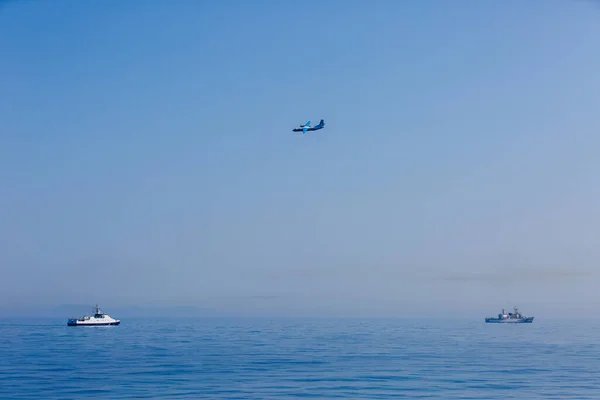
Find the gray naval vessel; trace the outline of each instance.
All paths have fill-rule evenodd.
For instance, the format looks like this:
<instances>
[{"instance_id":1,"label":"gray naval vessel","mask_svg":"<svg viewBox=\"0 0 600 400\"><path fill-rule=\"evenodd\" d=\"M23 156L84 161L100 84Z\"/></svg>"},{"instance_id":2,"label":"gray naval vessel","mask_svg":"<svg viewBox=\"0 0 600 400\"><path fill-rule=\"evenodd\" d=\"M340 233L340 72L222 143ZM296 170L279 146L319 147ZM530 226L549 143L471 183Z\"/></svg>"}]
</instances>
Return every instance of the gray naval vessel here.
<instances>
[{"instance_id":1,"label":"gray naval vessel","mask_svg":"<svg viewBox=\"0 0 600 400\"><path fill-rule=\"evenodd\" d=\"M515 307L512 313L505 313L505 309L502 309L502 313L495 317L486 317L485 320L486 323L532 323L534 318L535 317L527 317L521 314L516 306Z\"/></svg>"}]
</instances>

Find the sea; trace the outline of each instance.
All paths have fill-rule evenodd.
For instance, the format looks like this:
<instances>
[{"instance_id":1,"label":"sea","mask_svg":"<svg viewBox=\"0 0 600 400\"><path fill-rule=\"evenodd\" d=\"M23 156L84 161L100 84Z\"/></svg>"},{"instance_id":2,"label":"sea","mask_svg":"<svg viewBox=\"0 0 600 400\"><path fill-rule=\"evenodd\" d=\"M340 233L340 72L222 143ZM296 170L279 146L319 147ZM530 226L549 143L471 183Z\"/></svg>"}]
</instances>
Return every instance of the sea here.
<instances>
[{"instance_id":1,"label":"sea","mask_svg":"<svg viewBox=\"0 0 600 400\"><path fill-rule=\"evenodd\" d=\"M401 399L600 399L600 320L537 319L531 324L485 324L483 319L452 319L418 318L376 319L142 318L131 318L114 327L67 327L65 319L0 319L0 399Z\"/></svg>"}]
</instances>

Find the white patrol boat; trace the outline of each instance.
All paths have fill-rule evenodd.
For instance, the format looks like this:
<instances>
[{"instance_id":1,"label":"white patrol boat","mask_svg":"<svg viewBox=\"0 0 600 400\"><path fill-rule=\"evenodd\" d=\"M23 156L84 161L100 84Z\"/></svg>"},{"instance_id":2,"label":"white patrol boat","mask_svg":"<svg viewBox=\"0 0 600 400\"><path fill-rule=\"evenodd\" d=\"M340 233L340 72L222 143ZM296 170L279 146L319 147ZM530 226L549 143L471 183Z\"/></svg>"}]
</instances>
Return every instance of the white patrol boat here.
<instances>
[{"instance_id":1,"label":"white patrol boat","mask_svg":"<svg viewBox=\"0 0 600 400\"><path fill-rule=\"evenodd\" d=\"M96 305L94 313L92 316L84 316L81 318L72 318L68 319L67 326L97 326L116 325L120 325L120 320L117 320L102 312L98 306Z\"/></svg>"}]
</instances>

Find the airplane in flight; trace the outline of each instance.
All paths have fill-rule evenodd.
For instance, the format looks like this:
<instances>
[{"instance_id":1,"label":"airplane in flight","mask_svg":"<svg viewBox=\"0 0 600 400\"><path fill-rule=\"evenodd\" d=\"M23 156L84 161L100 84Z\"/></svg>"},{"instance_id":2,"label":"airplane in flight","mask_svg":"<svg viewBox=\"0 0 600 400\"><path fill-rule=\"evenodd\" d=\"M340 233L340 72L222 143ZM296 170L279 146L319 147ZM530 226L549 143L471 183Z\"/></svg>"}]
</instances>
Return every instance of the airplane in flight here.
<instances>
[{"instance_id":1,"label":"airplane in flight","mask_svg":"<svg viewBox=\"0 0 600 400\"><path fill-rule=\"evenodd\" d=\"M292 130L295 132L301 132L305 135L307 131L315 131L324 128L325 124L324 120L322 119L321 119L319 124L313 127L310 126L311 121L309 121L305 124L303 125L299 125L301 126Z\"/></svg>"}]
</instances>

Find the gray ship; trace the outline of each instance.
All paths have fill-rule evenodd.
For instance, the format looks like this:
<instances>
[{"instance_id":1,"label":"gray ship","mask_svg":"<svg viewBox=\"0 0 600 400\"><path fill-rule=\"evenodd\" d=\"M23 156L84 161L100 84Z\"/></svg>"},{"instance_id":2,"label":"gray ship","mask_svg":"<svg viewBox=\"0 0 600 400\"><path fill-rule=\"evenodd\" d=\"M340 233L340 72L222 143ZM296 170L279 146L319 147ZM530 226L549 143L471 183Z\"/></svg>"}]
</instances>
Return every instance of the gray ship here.
<instances>
[{"instance_id":1,"label":"gray ship","mask_svg":"<svg viewBox=\"0 0 600 400\"><path fill-rule=\"evenodd\" d=\"M515 305L513 313L505 313L505 309L502 309L502 313L495 317L486 317L485 320L486 323L532 323L534 318L535 317L528 317L524 316L519 312L517 307Z\"/></svg>"}]
</instances>

